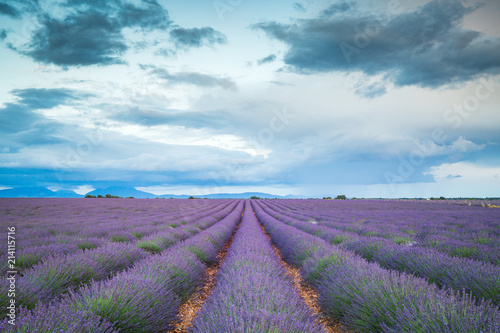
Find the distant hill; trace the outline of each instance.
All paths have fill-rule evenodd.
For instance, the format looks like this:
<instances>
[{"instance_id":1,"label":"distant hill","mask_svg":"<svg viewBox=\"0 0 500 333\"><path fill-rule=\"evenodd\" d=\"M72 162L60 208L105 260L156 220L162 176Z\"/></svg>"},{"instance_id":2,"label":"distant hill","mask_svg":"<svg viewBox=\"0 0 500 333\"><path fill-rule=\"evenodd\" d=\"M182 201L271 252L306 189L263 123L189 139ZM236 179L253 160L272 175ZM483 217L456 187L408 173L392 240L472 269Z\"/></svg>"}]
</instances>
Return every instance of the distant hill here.
<instances>
[{"instance_id":1,"label":"distant hill","mask_svg":"<svg viewBox=\"0 0 500 333\"><path fill-rule=\"evenodd\" d=\"M244 199L248 199L254 196L261 198L290 198L294 196L279 196L271 194L258 192L247 192L243 193L220 193L198 196L195 197L203 198L218 199L227 198Z\"/></svg>"},{"instance_id":2,"label":"distant hill","mask_svg":"<svg viewBox=\"0 0 500 333\"><path fill-rule=\"evenodd\" d=\"M110 194L116 196L124 197L145 198L162 198L187 199L192 195L180 195L168 194L157 195L150 193L138 190L134 188L128 187L122 187L114 186L103 189L97 189L86 194L95 196L100 195L105 196L106 194ZM248 192L244 193L220 193L204 195L193 195L193 196L198 198L219 199L227 198L242 199L248 199L254 196L262 198L290 198L293 196L289 196L283 197L265 193L255 192Z\"/></svg>"},{"instance_id":3,"label":"distant hill","mask_svg":"<svg viewBox=\"0 0 500 333\"><path fill-rule=\"evenodd\" d=\"M3 197L19 198L23 197L28 198L81 198L85 195L79 195L73 191L67 190L52 191L43 187L25 187L23 188L19 188L0 190L0 198ZM169 194L157 195L135 189L131 187L125 187L114 186L101 189L96 189L86 194L96 196L100 195L104 196L108 194L125 198L128 197L132 197L140 199L153 198L161 198L188 199L191 195L179 195ZM302 197L289 195L287 196L279 196L271 194L258 192L246 192L244 193L220 193L204 195L193 195L198 198L217 199L223 199L227 198L236 199L248 199L254 196L261 198L300 198Z\"/></svg>"},{"instance_id":4,"label":"distant hill","mask_svg":"<svg viewBox=\"0 0 500 333\"><path fill-rule=\"evenodd\" d=\"M105 196L106 194L110 194L116 196L122 197L147 198L153 198L158 197L151 193L140 191L130 187L125 187L113 186L103 189L97 189L90 192L85 195L93 195L95 196L100 195Z\"/></svg>"},{"instance_id":5,"label":"distant hill","mask_svg":"<svg viewBox=\"0 0 500 333\"><path fill-rule=\"evenodd\" d=\"M84 196L78 194L73 191L67 190L52 191L46 188L42 187L23 187L21 188L17 188L0 190L0 198L8 198L6 197L15 198L80 198Z\"/></svg>"}]
</instances>

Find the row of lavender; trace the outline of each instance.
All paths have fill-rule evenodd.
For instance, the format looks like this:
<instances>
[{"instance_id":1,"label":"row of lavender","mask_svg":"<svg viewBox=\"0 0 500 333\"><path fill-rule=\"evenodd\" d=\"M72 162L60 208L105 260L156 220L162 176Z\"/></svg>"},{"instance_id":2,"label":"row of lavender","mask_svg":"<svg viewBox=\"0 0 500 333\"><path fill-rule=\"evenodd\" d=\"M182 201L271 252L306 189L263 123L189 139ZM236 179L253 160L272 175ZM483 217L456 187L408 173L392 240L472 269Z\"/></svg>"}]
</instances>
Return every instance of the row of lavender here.
<instances>
[{"instance_id":1,"label":"row of lavender","mask_svg":"<svg viewBox=\"0 0 500 333\"><path fill-rule=\"evenodd\" d=\"M218 251L234 232L243 210L243 203L235 201L232 206L236 206L224 219L193 237L163 251L159 255L151 256L138 262L130 269L119 273L114 277L80 287L77 291L72 291L61 299L48 303L40 303L32 310L23 307L18 314L17 326L13 327L5 321L0 324L0 330L8 332L30 332L34 331L47 332L158 332L171 329L180 305L202 282L206 264L215 261Z\"/></svg>"},{"instance_id":2,"label":"row of lavender","mask_svg":"<svg viewBox=\"0 0 500 333\"><path fill-rule=\"evenodd\" d=\"M137 205L129 207L129 202L139 202L139 200L97 200L75 199L69 202L63 199L16 200L13 207L5 206L5 199L0 201L0 213L10 212L20 204L33 203L23 210L38 212L40 207L45 207L43 215L31 215L23 214L24 218L8 222L2 219L1 225L16 226L18 238L16 243L17 247L16 262L17 270L22 274L23 270L32 266L49 257L55 257L78 253L88 249L95 249L115 242L132 243L141 240L140 246L152 250L156 249L154 245L148 242L147 236L182 225L194 222L203 217L214 215L224 207L228 205L230 201L205 203L201 202L195 205L191 202L176 200L161 200L161 204L151 205L155 200L142 201L143 206ZM3 252L0 258L0 273L5 274L7 261ZM73 210L94 214L89 216L74 219ZM46 217L50 214L58 218L67 218L66 222L55 221L49 222ZM127 218L122 215L124 211L136 213ZM144 208L151 208L149 212L145 213ZM116 214L117 210L122 213Z\"/></svg>"},{"instance_id":3,"label":"row of lavender","mask_svg":"<svg viewBox=\"0 0 500 333\"><path fill-rule=\"evenodd\" d=\"M369 261L373 261L385 268L413 274L426 279L442 288L450 287L458 291L464 291L473 295L479 300L483 297L496 305L500 305L500 267L489 263L462 258L453 257L433 249L411 246L399 245L387 239L376 237L365 237L357 235L347 235L342 231L302 221L280 214L281 210L274 204L262 202L261 207L270 215L277 216L280 221L323 239L332 244L339 244L344 248L353 251Z\"/></svg>"},{"instance_id":4,"label":"row of lavender","mask_svg":"<svg viewBox=\"0 0 500 333\"><path fill-rule=\"evenodd\" d=\"M500 332L500 310L484 301L478 303L468 295L448 289L441 289L421 278L391 270L382 269L378 264L369 262L351 252L329 244L321 239L280 222L262 209L263 203L254 203L253 206L257 216L281 251L285 260L302 268L303 277L319 292L319 301L324 312L331 317L340 319L349 326L359 332L496 332Z\"/></svg>"},{"instance_id":5,"label":"row of lavender","mask_svg":"<svg viewBox=\"0 0 500 333\"><path fill-rule=\"evenodd\" d=\"M295 201L291 200L284 203L276 203L275 207L280 207L283 215L344 231L343 237L350 238L358 236L380 237L385 238L399 244L414 245L426 248L432 248L450 255L478 260L500 265L500 209L474 206L466 206L435 201L403 201L359 200L339 201L321 200Z\"/></svg>"},{"instance_id":6,"label":"row of lavender","mask_svg":"<svg viewBox=\"0 0 500 333\"><path fill-rule=\"evenodd\" d=\"M315 332L325 332L316 322L310 310L293 288L270 243L261 228L248 201L247 201L241 225L234 238L231 246L217 276L216 285L211 295L194 321L190 332L202 333L211 332L287 332L292 333Z\"/></svg>"}]
</instances>

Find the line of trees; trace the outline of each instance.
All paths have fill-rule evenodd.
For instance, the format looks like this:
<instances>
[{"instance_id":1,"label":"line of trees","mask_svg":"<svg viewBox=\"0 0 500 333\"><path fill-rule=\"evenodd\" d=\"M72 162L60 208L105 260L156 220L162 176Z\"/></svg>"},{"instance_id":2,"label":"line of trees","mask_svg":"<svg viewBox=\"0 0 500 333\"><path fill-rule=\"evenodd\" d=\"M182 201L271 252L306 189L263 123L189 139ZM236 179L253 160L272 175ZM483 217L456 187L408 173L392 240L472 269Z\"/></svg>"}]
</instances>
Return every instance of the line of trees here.
<instances>
[{"instance_id":1,"label":"line of trees","mask_svg":"<svg viewBox=\"0 0 500 333\"><path fill-rule=\"evenodd\" d=\"M105 196L101 195L94 196L94 195L87 194L85 197L86 198L123 198L123 197L111 195L112 194L106 194ZM130 199L134 199L134 197L126 197Z\"/></svg>"},{"instance_id":2,"label":"line of trees","mask_svg":"<svg viewBox=\"0 0 500 333\"><path fill-rule=\"evenodd\" d=\"M442 196L438 198L431 197L430 200L446 200L446 198Z\"/></svg>"},{"instance_id":3,"label":"line of trees","mask_svg":"<svg viewBox=\"0 0 500 333\"><path fill-rule=\"evenodd\" d=\"M335 197L335 200L347 200L347 199L346 195L337 195L337 197ZM323 197L324 200L332 200L332 197Z\"/></svg>"}]
</instances>

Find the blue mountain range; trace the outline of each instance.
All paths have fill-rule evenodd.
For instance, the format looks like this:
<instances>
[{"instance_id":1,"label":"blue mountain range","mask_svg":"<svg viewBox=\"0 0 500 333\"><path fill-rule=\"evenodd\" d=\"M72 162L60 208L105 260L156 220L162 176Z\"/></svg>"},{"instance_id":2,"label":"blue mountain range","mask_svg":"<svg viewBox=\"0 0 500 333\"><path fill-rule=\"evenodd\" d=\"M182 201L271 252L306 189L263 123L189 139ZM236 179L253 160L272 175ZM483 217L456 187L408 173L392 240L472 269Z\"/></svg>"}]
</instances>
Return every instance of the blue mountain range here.
<instances>
[{"instance_id":1,"label":"blue mountain range","mask_svg":"<svg viewBox=\"0 0 500 333\"><path fill-rule=\"evenodd\" d=\"M55 191L42 187L22 187L18 188L0 190L0 198L4 198L8 197L13 198L82 198L86 195L80 195L73 191L69 190L61 190ZM121 197L132 197L140 199L151 198L164 198L187 199L192 195L177 195L171 194L157 195L135 189L131 187L125 187L113 186L108 188L94 190L86 194L96 196L100 195L104 196L108 194ZM198 198L221 199L225 198L244 199L248 199L254 196L262 198L301 198L298 196L289 195L285 196L279 196L271 194L258 192L247 192L243 193L220 193L196 196Z\"/></svg>"}]
</instances>

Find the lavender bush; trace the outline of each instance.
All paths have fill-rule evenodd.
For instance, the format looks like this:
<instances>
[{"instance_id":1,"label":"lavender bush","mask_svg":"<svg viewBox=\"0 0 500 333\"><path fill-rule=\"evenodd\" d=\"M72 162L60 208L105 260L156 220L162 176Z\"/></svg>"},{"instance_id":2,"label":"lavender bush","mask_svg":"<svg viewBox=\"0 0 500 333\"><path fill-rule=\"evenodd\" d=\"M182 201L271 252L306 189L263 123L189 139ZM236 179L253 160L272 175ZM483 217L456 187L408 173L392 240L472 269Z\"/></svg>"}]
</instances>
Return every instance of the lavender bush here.
<instances>
[{"instance_id":1,"label":"lavender bush","mask_svg":"<svg viewBox=\"0 0 500 333\"><path fill-rule=\"evenodd\" d=\"M41 305L37 307L35 311L30 311L25 308L21 308L16 320L15 326L8 323L8 317L0 322L0 331L11 333L29 333L33 332L56 333L112 333L119 332L110 323L91 312L79 310L75 311L72 307L67 306L63 306L59 305Z\"/></svg>"}]
</instances>

